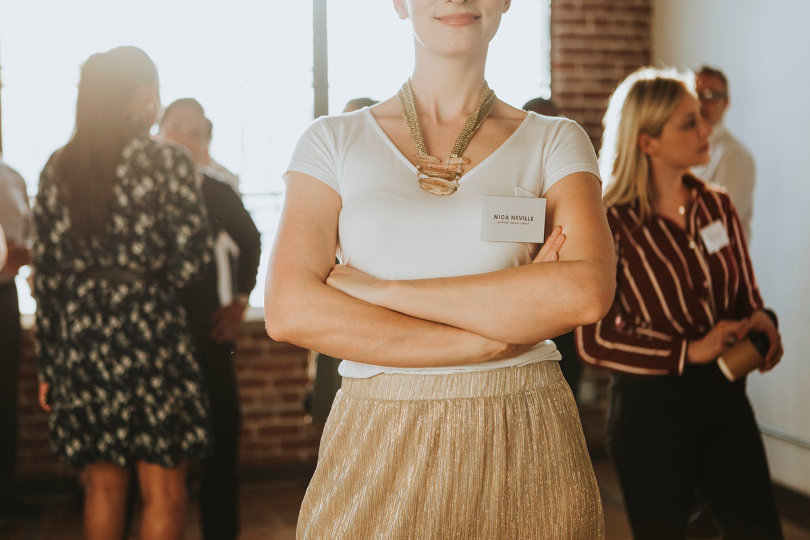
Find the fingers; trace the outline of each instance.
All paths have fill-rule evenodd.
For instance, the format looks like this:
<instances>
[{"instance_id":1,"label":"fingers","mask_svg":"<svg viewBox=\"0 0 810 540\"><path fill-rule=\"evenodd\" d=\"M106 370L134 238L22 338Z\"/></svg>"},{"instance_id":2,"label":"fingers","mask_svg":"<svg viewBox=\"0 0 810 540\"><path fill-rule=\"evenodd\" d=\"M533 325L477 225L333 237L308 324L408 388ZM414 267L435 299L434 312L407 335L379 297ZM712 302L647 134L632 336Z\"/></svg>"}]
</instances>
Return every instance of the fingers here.
<instances>
[{"instance_id":1,"label":"fingers","mask_svg":"<svg viewBox=\"0 0 810 540\"><path fill-rule=\"evenodd\" d=\"M565 242L567 238L564 234L560 233L560 234L555 240L553 250L554 248L554 253L558 255L559 252ZM561 227L560 230L561 232Z\"/></svg>"},{"instance_id":2,"label":"fingers","mask_svg":"<svg viewBox=\"0 0 810 540\"><path fill-rule=\"evenodd\" d=\"M562 232L562 228L558 226L553 229L551 233L545 240L539 251L532 261L535 262L551 262L559 260L559 252L565 242L566 237Z\"/></svg>"},{"instance_id":3,"label":"fingers","mask_svg":"<svg viewBox=\"0 0 810 540\"><path fill-rule=\"evenodd\" d=\"M548 237L546 238L545 242L546 244L551 243L555 241L560 237L562 233L562 228L559 226L555 226L552 230Z\"/></svg>"},{"instance_id":4,"label":"fingers","mask_svg":"<svg viewBox=\"0 0 810 540\"><path fill-rule=\"evenodd\" d=\"M775 349L772 355L770 349L763 366L758 370L762 373L769 371L775 367L781 360L783 353L783 349L780 343Z\"/></svg>"},{"instance_id":5,"label":"fingers","mask_svg":"<svg viewBox=\"0 0 810 540\"><path fill-rule=\"evenodd\" d=\"M728 320L722 320L718 322L711 332L715 332L719 339L720 344L725 347L729 347L745 337L749 329L749 322L746 318L738 321Z\"/></svg>"},{"instance_id":6,"label":"fingers","mask_svg":"<svg viewBox=\"0 0 810 540\"><path fill-rule=\"evenodd\" d=\"M735 336L737 340L743 339L747 334L750 329L751 323L750 319L743 319L738 321L738 325L735 331Z\"/></svg>"},{"instance_id":7,"label":"fingers","mask_svg":"<svg viewBox=\"0 0 810 540\"><path fill-rule=\"evenodd\" d=\"M51 407L48 401L48 395L50 387L50 383L44 383L44 382L39 385L38 397L38 401L39 405L45 412L51 412Z\"/></svg>"},{"instance_id":8,"label":"fingers","mask_svg":"<svg viewBox=\"0 0 810 540\"><path fill-rule=\"evenodd\" d=\"M769 349L766 354L765 363L763 367L764 368L763 372L772 369L781 359L783 352L781 338L778 332L774 327L770 331L766 330L769 341Z\"/></svg>"}]
</instances>

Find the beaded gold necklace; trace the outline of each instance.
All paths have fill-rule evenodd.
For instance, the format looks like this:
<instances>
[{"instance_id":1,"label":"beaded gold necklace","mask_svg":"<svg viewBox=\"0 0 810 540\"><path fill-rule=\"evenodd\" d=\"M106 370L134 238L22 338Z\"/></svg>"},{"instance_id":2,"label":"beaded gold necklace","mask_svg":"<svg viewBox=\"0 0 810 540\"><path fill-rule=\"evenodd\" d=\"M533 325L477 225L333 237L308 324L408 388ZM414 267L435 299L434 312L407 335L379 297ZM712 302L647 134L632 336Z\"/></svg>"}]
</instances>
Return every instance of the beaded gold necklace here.
<instances>
[{"instance_id":1,"label":"beaded gold necklace","mask_svg":"<svg viewBox=\"0 0 810 540\"><path fill-rule=\"evenodd\" d=\"M495 102L495 95L485 82L482 90L477 108L468 117L463 128L456 141L448 159L443 162L438 158L428 154L416 112L411 84L409 79L403 85L398 94L401 111L417 151L415 158L419 184L422 189L434 195L445 196L455 193L459 186L459 182L465 165L470 161L461 156L475 133L491 111Z\"/></svg>"}]
</instances>

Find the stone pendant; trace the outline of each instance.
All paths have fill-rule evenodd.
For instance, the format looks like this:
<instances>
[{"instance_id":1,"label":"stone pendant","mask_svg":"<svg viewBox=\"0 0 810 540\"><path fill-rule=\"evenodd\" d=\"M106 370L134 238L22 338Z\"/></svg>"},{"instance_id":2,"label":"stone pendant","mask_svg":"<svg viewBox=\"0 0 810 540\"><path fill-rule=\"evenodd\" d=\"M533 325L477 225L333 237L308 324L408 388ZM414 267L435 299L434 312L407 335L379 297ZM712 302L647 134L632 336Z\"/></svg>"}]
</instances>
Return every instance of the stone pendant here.
<instances>
[{"instance_id":1,"label":"stone pendant","mask_svg":"<svg viewBox=\"0 0 810 540\"><path fill-rule=\"evenodd\" d=\"M459 186L459 182L464 167L469 161L463 157L449 158L443 163L440 159L433 156L424 156L418 155L416 158L419 186L425 191L434 195L443 196L451 195L456 192Z\"/></svg>"}]
</instances>

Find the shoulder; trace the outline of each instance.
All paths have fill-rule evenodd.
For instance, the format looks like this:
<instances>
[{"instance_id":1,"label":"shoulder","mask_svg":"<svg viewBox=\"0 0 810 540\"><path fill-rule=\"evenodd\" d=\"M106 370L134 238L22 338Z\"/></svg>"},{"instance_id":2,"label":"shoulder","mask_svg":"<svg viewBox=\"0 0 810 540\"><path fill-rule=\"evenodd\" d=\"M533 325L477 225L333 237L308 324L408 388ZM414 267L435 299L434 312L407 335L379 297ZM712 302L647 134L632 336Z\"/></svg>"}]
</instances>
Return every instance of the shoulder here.
<instances>
[{"instance_id":1,"label":"shoulder","mask_svg":"<svg viewBox=\"0 0 810 540\"><path fill-rule=\"evenodd\" d=\"M606 209L607 220L614 236L621 236L623 229L634 230L643 228L644 223L636 206L634 203L623 203L609 206Z\"/></svg>"},{"instance_id":2,"label":"shoulder","mask_svg":"<svg viewBox=\"0 0 810 540\"><path fill-rule=\"evenodd\" d=\"M146 155L155 158L159 158L177 160L191 160L189 153L185 148L177 144L166 141L159 141L146 136L132 138L124 147L123 154L125 158L131 158L137 155Z\"/></svg>"},{"instance_id":3,"label":"shoulder","mask_svg":"<svg viewBox=\"0 0 810 540\"><path fill-rule=\"evenodd\" d=\"M214 177L207 174L202 174L202 189L207 201L210 200L224 205L239 202L241 207L241 199L233 190L230 185Z\"/></svg>"},{"instance_id":4,"label":"shoulder","mask_svg":"<svg viewBox=\"0 0 810 540\"><path fill-rule=\"evenodd\" d=\"M21 174L13 168L0 160L0 189L7 193L18 192L16 193L26 194L26 189L25 182Z\"/></svg>"},{"instance_id":5,"label":"shoulder","mask_svg":"<svg viewBox=\"0 0 810 540\"><path fill-rule=\"evenodd\" d=\"M46 185L54 181L57 176L57 171L56 169L58 160L64 148L64 146L54 151L49 157L42 169L40 179L39 186L40 190Z\"/></svg>"},{"instance_id":6,"label":"shoulder","mask_svg":"<svg viewBox=\"0 0 810 540\"><path fill-rule=\"evenodd\" d=\"M365 126L367 122L366 116L370 113L366 110L363 109L346 113L342 113L334 115L328 115L319 117L313 120L305 131L304 136L310 135L323 136L339 140Z\"/></svg>"},{"instance_id":7,"label":"shoulder","mask_svg":"<svg viewBox=\"0 0 810 540\"><path fill-rule=\"evenodd\" d=\"M143 174L150 175L158 173L160 175L168 174L172 177L192 177L195 169L193 159L185 148L175 143L160 141L145 136L143 137L135 137L126 144L122 153L123 164L129 165L130 174L135 174L139 176Z\"/></svg>"},{"instance_id":8,"label":"shoulder","mask_svg":"<svg viewBox=\"0 0 810 540\"><path fill-rule=\"evenodd\" d=\"M19 172L9 165L4 162L0 160L0 179L4 182L12 183L16 183L25 182Z\"/></svg>"},{"instance_id":9,"label":"shoulder","mask_svg":"<svg viewBox=\"0 0 810 540\"><path fill-rule=\"evenodd\" d=\"M736 160L741 160L741 159L753 162L753 156L746 146L728 130L724 130L716 142L718 150L722 151L724 157L728 156Z\"/></svg>"},{"instance_id":10,"label":"shoulder","mask_svg":"<svg viewBox=\"0 0 810 540\"><path fill-rule=\"evenodd\" d=\"M582 136L587 138L585 131L576 121L568 118L559 116L555 117L546 116L533 112L528 112L526 118L525 123L530 129L544 133L548 137Z\"/></svg>"},{"instance_id":11,"label":"shoulder","mask_svg":"<svg viewBox=\"0 0 810 540\"><path fill-rule=\"evenodd\" d=\"M523 131L522 137L523 145L532 145L532 150L541 154L559 164L567 164L571 162L586 162L593 166L587 169L599 177L595 151L590 138L581 126L573 120L562 117L549 117L530 112L521 127Z\"/></svg>"},{"instance_id":12,"label":"shoulder","mask_svg":"<svg viewBox=\"0 0 810 540\"><path fill-rule=\"evenodd\" d=\"M714 218L729 214L733 206L731 197L728 192L724 187L702 181L693 175L688 174L684 177L684 181L695 188L698 193L698 198L703 201L709 212Z\"/></svg>"}]
</instances>

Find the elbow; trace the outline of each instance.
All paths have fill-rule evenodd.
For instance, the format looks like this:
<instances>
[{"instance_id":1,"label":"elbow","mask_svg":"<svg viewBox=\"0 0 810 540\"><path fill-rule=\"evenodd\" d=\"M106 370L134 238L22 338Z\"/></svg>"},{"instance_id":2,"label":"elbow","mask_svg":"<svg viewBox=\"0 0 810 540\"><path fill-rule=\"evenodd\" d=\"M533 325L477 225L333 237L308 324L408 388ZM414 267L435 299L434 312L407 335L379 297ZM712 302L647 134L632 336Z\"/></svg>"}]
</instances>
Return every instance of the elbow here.
<instances>
[{"instance_id":1,"label":"elbow","mask_svg":"<svg viewBox=\"0 0 810 540\"><path fill-rule=\"evenodd\" d=\"M277 342L290 342L288 337L289 332L284 324L280 324L280 320L268 311L271 311L266 308L265 311L265 329L269 338Z\"/></svg>"},{"instance_id":2,"label":"elbow","mask_svg":"<svg viewBox=\"0 0 810 540\"><path fill-rule=\"evenodd\" d=\"M602 320L609 312L613 302L615 287L608 289L595 290L592 294L588 295L588 299L582 309L582 320L581 325L590 325Z\"/></svg>"},{"instance_id":3,"label":"elbow","mask_svg":"<svg viewBox=\"0 0 810 540\"><path fill-rule=\"evenodd\" d=\"M265 329L269 338L277 342L291 343L301 346L302 325L297 321L295 317L290 316L290 311L276 308L266 305L265 310Z\"/></svg>"},{"instance_id":4,"label":"elbow","mask_svg":"<svg viewBox=\"0 0 810 540\"><path fill-rule=\"evenodd\" d=\"M302 314L306 312L304 306L291 294L266 294L265 299L264 315L265 319L265 329L268 336L274 341L290 343L302 346L302 340L305 339L306 323Z\"/></svg>"},{"instance_id":5,"label":"elbow","mask_svg":"<svg viewBox=\"0 0 810 540\"><path fill-rule=\"evenodd\" d=\"M264 307L265 329L268 337L277 342L286 342L288 332L286 324L284 324L277 310L273 309L270 304L266 302Z\"/></svg>"},{"instance_id":6,"label":"elbow","mask_svg":"<svg viewBox=\"0 0 810 540\"><path fill-rule=\"evenodd\" d=\"M593 324L603 319L610 310L613 304L616 289L615 272L612 268L610 270L602 272L588 280L589 285L582 288L580 311L581 319L578 325L588 325Z\"/></svg>"},{"instance_id":7,"label":"elbow","mask_svg":"<svg viewBox=\"0 0 810 540\"><path fill-rule=\"evenodd\" d=\"M280 291L273 291L269 286L265 292L264 314L266 334L274 341L291 343L294 342L296 333L295 330L296 325L295 318L290 315L296 313L296 308L290 303L294 300Z\"/></svg>"}]
</instances>

